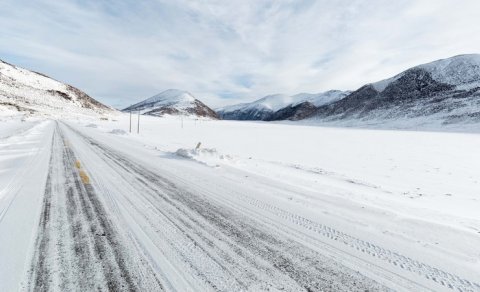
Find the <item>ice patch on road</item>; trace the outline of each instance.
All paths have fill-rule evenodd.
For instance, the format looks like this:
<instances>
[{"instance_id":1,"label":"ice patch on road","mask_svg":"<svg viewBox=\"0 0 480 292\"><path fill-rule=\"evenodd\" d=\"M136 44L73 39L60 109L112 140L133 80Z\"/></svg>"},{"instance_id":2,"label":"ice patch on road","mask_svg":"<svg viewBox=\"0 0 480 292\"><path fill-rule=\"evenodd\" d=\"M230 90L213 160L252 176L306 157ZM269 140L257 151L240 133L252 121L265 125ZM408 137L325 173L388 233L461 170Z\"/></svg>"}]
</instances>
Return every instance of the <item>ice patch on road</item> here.
<instances>
[{"instance_id":1,"label":"ice patch on road","mask_svg":"<svg viewBox=\"0 0 480 292\"><path fill-rule=\"evenodd\" d=\"M228 161L234 159L229 155L220 154L215 148L201 148L191 149L179 148L175 153L175 155L185 158L194 160L205 164L211 166L219 167L222 162Z\"/></svg>"}]
</instances>

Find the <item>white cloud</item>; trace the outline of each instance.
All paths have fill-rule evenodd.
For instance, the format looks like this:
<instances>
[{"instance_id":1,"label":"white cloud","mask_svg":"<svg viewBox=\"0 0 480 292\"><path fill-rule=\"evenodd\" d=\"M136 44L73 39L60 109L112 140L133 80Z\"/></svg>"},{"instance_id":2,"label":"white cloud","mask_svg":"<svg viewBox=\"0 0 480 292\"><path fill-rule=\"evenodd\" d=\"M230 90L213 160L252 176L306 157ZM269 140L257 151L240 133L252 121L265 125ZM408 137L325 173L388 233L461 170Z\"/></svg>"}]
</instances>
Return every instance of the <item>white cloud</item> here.
<instances>
[{"instance_id":1,"label":"white cloud","mask_svg":"<svg viewBox=\"0 0 480 292\"><path fill-rule=\"evenodd\" d=\"M318 92L330 89L355 89L365 83L385 78L417 64L464 53L480 52L480 19L475 15L480 9L480 0L411 0L389 1L385 0L291 1L187 1L93 1L46 1L3 0L0 5L0 57L19 65L49 74L53 77L80 87L96 98L112 105L122 107L169 88L186 89L213 106L255 99L270 93Z\"/></svg>"}]
</instances>

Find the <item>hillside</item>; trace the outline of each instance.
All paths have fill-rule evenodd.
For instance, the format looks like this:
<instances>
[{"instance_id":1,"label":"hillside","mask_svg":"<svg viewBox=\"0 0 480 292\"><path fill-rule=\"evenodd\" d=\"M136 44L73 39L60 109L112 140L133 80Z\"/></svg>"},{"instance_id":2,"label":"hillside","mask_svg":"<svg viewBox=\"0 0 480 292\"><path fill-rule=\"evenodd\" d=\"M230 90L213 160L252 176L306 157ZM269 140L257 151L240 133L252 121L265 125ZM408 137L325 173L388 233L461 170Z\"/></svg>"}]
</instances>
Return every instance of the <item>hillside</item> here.
<instances>
[{"instance_id":1,"label":"hillside","mask_svg":"<svg viewBox=\"0 0 480 292\"><path fill-rule=\"evenodd\" d=\"M113 112L113 110L92 98L82 91L70 85L60 82L42 74L24 69L0 60L0 106L5 109L14 110L28 114L64 115L79 114L95 115Z\"/></svg>"}]
</instances>

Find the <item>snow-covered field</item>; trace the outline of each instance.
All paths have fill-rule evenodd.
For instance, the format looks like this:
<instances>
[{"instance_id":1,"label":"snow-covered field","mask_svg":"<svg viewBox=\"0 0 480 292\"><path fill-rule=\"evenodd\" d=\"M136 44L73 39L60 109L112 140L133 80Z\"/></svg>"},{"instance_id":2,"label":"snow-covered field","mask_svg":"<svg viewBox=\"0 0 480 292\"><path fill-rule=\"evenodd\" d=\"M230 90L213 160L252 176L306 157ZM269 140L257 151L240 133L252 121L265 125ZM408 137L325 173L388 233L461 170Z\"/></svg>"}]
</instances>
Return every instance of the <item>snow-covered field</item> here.
<instances>
[{"instance_id":1,"label":"snow-covered field","mask_svg":"<svg viewBox=\"0 0 480 292\"><path fill-rule=\"evenodd\" d=\"M40 123L20 135L1 140L0 165L0 181L16 185L26 184L27 178L16 180L7 174L5 161L11 159L13 150L21 151L20 140L29 141L45 152L69 148L64 157L54 156L53 165L72 164L77 158L90 177L89 187L78 189L78 195L98 196L105 209L95 210L102 227L102 215L111 214L111 224L121 225L114 238L129 252L124 261L136 266L139 273L148 274L149 269L155 270L165 290L209 289L213 286L221 290L296 290L295 285L313 290L381 290L388 288L400 290L480 291L480 178L480 135L467 133L378 130L322 127L294 124L200 120L141 116L140 134L137 134L137 116L133 116L131 133L129 133L129 115L114 116L111 120L71 120L54 127L54 121ZM39 282L39 271L62 267L54 259L63 253L38 245L46 238L67 246L71 243L43 225L41 233L27 223L23 230L31 230L29 234L40 234L36 242L24 243L9 258L16 271L1 269L0 288L14 287L21 277L17 273L23 267L28 270L28 256L35 245L49 256L46 265L35 256L36 269L27 276L22 285L37 287L46 280L53 287L75 287L75 279L64 283L61 275L49 275ZM42 205L29 203L26 209L17 204L6 215L39 219ZM50 181L52 204L65 204L57 198L65 184L62 179ZM16 239L24 239L26 235L16 234L0 241L0 259L9 254L7 247ZM63 168L53 167L49 175L74 179ZM13 230L12 224L0 219L0 234ZM55 227L68 218L67 214L52 214ZM137 248L142 251L150 266L135 261ZM1 184L0 208L10 192ZM35 165L20 156L14 165ZM32 198L43 198L44 189L29 193ZM118 246L109 241L104 248L115 251ZM182 202L178 210L170 207L177 198ZM4 122L0 127L0 134L10 132ZM32 184L47 179L34 174ZM164 203L150 193L168 197ZM92 237L92 247L104 245ZM233 231L244 228L245 234L240 236ZM324 272L313 272L320 263ZM143 287L154 288L149 279ZM135 238L133 245L124 238ZM277 261L281 258L285 260L285 267ZM42 133L40 141L36 137L37 131ZM91 278L103 279L94 273ZM229 219L218 224L219 218ZM192 210L180 212L186 206ZM113 276L117 268L112 264Z\"/></svg>"},{"instance_id":2,"label":"snow-covered field","mask_svg":"<svg viewBox=\"0 0 480 292\"><path fill-rule=\"evenodd\" d=\"M141 117L141 134L137 134L137 116L132 117L132 134L129 134L129 121L126 115L116 121L88 123L99 131L110 132L117 130L125 131L123 138L169 153L176 153L180 156L187 156L211 166L231 167L259 174L304 188L321 191L323 186L335 185L355 192L348 194L348 198L390 208L400 212L400 207L408 208L407 214L428 218L478 232L480 200L480 179L477 175L480 171L480 135L467 133L377 130L346 128L330 128L290 124L279 124L264 122L244 122L183 119L175 117L163 118ZM200 151L193 151L200 141Z\"/></svg>"}]
</instances>

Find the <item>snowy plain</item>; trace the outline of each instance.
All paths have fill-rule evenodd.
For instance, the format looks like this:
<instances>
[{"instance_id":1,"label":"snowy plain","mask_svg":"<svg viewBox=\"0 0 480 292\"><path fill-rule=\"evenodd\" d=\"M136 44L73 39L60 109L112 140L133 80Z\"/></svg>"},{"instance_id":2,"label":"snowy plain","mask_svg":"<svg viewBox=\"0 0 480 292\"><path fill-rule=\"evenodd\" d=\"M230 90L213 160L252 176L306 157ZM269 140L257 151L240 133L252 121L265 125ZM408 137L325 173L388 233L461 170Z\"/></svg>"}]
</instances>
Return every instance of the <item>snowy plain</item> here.
<instances>
[{"instance_id":1,"label":"snowy plain","mask_svg":"<svg viewBox=\"0 0 480 292\"><path fill-rule=\"evenodd\" d=\"M171 247L155 234L162 225L150 230L142 214L150 214L150 209L130 210L129 199L141 207L142 201L129 195L136 191L134 181L123 180L105 160L101 151L93 151L88 139L93 139L179 183L186 189L219 202L237 212L268 225L271 230L292 238L326 257L366 276L389 288L406 291L416 288L438 291L461 288L465 291L476 291L480 282L480 180L480 135L475 133L334 128L288 123L219 121L176 117L140 117L140 133L137 135L137 116L132 116L132 133L129 133L129 114L111 115L109 120L94 119L68 120L60 127L65 134L64 143L73 149L91 178L93 185L106 203L131 231L168 282L165 290L188 290L197 285L208 291L208 286L176 255L178 246L186 245L188 249L179 253L190 255L191 265L209 271L206 277L225 290L239 289L225 270L216 270L214 263L189 245L189 241L174 232L168 235L179 240ZM25 285L21 271L27 269L41 206L55 121L2 119L0 129L0 200L0 210L8 210L0 220L0 233L10 235L0 238L0 254L3 261L10 264L1 269L0 290ZM277 285L292 288L287 279L279 278ZM160 244L169 252L164 257L153 243ZM249 290L275 290L250 284ZM266 283L273 280L258 272ZM211 250L214 255L221 250ZM16 170L23 175L14 175Z\"/></svg>"},{"instance_id":2,"label":"snowy plain","mask_svg":"<svg viewBox=\"0 0 480 292\"><path fill-rule=\"evenodd\" d=\"M95 128L99 131L126 133L124 137L168 153L175 153L180 149L191 150L179 153L212 166L222 165L239 168L273 177L287 172L292 184L315 187L302 181L307 178L311 180L324 173L335 181L349 180L377 189L382 189L389 193L388 200L397 200L403 204L411 205L433 211L437 210L453 215L479 220L480 216L477 211L480 206L480 199L477 194L480 187L480 181L478 177L480 156L480 135L474 133L413 131L322 127L305 125L262 122L215 121L203 119L181 119L177 117L159 118L141 116L141 133L137 134L137 115L132 118L132 133L129 134L128 114L120 117L115 121L95 121ZM193 151L200 141L200 151ZM92 128L93 123L87 123L87 128ZM449 218L445 218L448 222L453 223ZM457 204L451 206L452 200Z\"/></svg>"}]
</instances>

